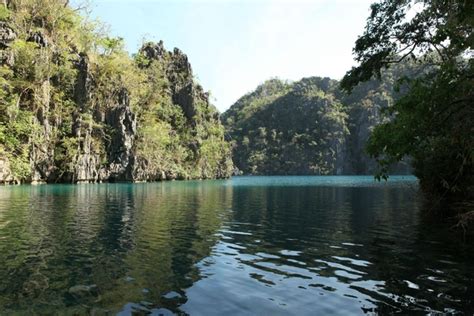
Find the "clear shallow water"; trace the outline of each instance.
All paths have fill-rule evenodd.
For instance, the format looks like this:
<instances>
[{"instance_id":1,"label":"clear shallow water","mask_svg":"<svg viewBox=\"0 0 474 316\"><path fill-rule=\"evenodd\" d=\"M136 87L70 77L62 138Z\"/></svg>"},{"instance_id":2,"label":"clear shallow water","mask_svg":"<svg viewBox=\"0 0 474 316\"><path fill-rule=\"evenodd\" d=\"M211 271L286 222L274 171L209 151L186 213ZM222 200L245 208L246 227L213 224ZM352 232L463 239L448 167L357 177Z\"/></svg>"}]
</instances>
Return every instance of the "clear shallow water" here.
<instances>
[{"instance_id":1,"label":"clear shallow water","mask_svg":"<svg viewBox=\"0 0 474 316\"><path fill-rule=\"evenodd\" d=\"M0 314L112 314L128 315L132 313L212 315L232 314L289 315L348 315L445 312L472 314L474 310L474 244L458 242L447 228L424 219L416 193L417 183L413 177L393 177L387 184L374 182L372 177L237 177L230 180L178 182L142 184L61 185L0 187Z\"/></svg>"}]
</instances>

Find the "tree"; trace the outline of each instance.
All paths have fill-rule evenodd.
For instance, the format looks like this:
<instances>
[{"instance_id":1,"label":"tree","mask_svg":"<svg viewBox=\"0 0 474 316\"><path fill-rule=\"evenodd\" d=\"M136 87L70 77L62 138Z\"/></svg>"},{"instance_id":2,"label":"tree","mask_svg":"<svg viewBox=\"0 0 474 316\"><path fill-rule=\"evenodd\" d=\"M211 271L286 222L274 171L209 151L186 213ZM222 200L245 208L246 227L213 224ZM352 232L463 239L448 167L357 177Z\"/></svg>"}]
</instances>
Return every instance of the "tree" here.
<instances>
[{"instance_id":1,"label":"tree","mask_svg":"<svg viewBox=\"0 0 474 316\"><path fill-rule=\"evenodd\" d=\"M55 182L141 180L148 181L181 178L218 178L230 176L232 169L229 144L224 140L224 129L219 120L217 109L209 102L209 96L195 80L187 56L177 49L169 53L161 43L146 43L133 59L124 48L123 39L110 37L100 22L92 21L86 16L81 15L82 8L72 8L67 0L0 0L0 160L4 161L5 171L0 173L0 182Z\"/></svg>"},{"instance_id":2,"label":"tree","mask_svg":"<svg viewBox=\"0 0 474 316\"><path fill-rule=\"evenodd\" d=\"M473 46L474 38L473 31L474 17L473 10L474 2L466 0L397 0L383 0L372 5L364 34L357 39L354 50L355 58L360 64L348 71L340 84L346 91L350 91L361 82L369 80L373 76L380 76L382 70L394 64L408 59L421 65L418 74L410 78L398 78L399 82L408 85L408 91L391 107L385 112L390 121L376 127L369 140L367 148L369 153L378 160L380 167L378 177L387 178L387 166L405 156L411 156L415 174L420 180L421 186L425 193L436 196L437 200L460 201L465 202L474 198L473 170L474 160L474 95Z\"/></svg>"}]
</instances>

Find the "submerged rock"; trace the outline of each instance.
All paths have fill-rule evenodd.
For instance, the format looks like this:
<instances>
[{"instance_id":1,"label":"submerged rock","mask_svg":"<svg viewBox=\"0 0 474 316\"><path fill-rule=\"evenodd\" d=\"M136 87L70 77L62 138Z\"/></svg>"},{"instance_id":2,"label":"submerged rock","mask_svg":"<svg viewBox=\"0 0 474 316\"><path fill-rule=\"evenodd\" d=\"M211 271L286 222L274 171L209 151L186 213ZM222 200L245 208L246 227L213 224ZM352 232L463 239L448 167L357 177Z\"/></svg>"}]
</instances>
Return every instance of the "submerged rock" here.
<instances>
[{"instance_id":1,"label":"submerged rock","mask_svg":"<svg viewBox=\"0 0 474 316\"><path fill-rule=\"evenodd\" d=\"M171 316L176 315L176 314L169 310L165 308L155 308L150 311L150 316Z\"/></svg>"},{"instance_id":2,"label":"submerged rock","mask_svg":"<svg viewBox=\"0 0 474 316\"><path fill-rule=\"evenodd\" d=\"M94 285L76 285L69 288L68 293L74 297L76 298L93 297L97 297L98 295L98 289L97 285L93 284Z\"/></svg>"},{"instance_id":3,"label":"submerged rock","mask_svg":"<svg viewBox=\"0 0 474 316\"><path fill-rule=\"evenodd\" d=\"M174 291L171 291L169 292L162 296L162 297L166 299L171 300L181 299L182 297L182 295Z\"/></svg>"},{"instance_id":4,"label":"submerged rock","mask_svg":"<svg viewBox=\"0 0 474 316\"><path fill-rule=\"evenodd\" d=\"M150 315L151 311L149 308L140 304L130 302L126 304L125 304L121 311L119 311L116 315L116 316L120 316L141 315Z\"/></svg>"}]
</instances>

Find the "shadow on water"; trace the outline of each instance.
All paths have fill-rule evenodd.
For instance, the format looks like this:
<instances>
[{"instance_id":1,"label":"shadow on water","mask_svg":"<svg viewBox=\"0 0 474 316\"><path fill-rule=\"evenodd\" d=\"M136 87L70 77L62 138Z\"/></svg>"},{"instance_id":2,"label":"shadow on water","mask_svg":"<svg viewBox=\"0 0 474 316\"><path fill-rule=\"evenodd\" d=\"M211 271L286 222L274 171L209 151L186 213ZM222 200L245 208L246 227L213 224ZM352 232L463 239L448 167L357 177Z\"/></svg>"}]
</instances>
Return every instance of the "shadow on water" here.
<instances>
[{"instance_id":1,"label":"shadow on water","mask_svg":"<svg viewBox=\"0 0 474 316\"><path fill-rule=\"evenodd\" d=\"M377 184L369 177L238 177L227 181L203 181L139 184L68 185L3 187L0 191L0 314L107 314L191 314L195 315L250 314L286 315L399 313L458 312L469 314L473 312L474 257L472 243L453 242L452 233L444 226L426 222L421 214L415 181L410 178L397 178L389 184Z\"/></svg>"}]
</instances>

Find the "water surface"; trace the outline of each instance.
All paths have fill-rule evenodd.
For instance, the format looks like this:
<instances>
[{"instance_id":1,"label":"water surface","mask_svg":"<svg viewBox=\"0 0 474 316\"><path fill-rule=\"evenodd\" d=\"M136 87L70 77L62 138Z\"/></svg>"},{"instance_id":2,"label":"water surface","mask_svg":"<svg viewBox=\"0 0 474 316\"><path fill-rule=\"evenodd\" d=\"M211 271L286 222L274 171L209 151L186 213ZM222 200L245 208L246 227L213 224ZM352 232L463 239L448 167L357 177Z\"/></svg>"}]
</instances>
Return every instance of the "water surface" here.
<instances>
[{"instance_id":1,"label":"water surface","mask_svg":"<svg viewBox=\"0 0 474 316\"><path fill-rule=\"evenodd\" d=\"M451 313L472 314L474 310L474 244L455 240L447 227L425 220L417 193L417 181L412 177L394 177L387 183L377 183L370 177L236 177L230 180L175 182L144 184L57 185L0 187L0 314L92 314L129 315L133 313L210 315L235 314L284 315L363 315L397 313Z\"/></svg>"}]
</instances>

